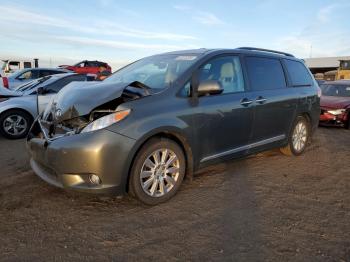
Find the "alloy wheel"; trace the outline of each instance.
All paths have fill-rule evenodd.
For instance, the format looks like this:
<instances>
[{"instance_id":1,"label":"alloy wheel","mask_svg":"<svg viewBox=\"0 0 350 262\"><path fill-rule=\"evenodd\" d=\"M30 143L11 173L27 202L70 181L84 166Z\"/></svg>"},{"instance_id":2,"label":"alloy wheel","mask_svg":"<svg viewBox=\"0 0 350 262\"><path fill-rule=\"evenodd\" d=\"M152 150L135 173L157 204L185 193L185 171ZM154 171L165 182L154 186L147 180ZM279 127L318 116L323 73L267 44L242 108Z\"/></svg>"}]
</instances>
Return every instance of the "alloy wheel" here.
<instances>
[{"instance_id":1,"label":"alloy wheel","mask_svg":"<svg viewBox=\"0 0 350 262\"><path fill-rule=\"evenodd\" d=\"M307 140L308 136L308 133L306 124L302 121L300 121L295 127L294 132L293 130L292 141L293 147L295 151L299 152L303 151L306 145Z\"/></svg>"},{"instance_id":2,"label":"alloy wheel","mask_svg":"<svg viewBox=\"0 0 350 262\"><path fill-rule=\"evenodd\" d=\"M27 127L28 124L26 119L23 117L19 115L9 115L3 122L3 128L6 133L12 136L16 136L21 135L26 131Z\"/></svg>"},{"instance_id":3,"label":"alloy wheel","mask_svg":"<svg viewBox=\"0 0 350 262\"><path fill-rule=\"evenodd\" d=\"M140 181L143 191L150 196L155 197L161 197L163 196L173 189L179 178L180 162L177 155L171 150L163 148L153 152L147 157L142 166L140 174Z\"/></svg>"}]
</instances>

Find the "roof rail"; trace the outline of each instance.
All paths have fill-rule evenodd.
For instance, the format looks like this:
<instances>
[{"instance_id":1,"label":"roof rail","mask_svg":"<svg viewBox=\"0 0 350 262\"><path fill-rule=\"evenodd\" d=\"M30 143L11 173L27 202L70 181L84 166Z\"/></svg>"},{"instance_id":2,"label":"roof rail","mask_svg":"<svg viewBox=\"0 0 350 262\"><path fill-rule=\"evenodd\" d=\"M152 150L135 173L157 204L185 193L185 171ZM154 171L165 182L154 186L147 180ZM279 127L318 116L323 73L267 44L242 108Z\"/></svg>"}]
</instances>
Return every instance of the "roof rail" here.
<instances>
[{"instance_id":1,"label":"roof rail","mask_svg":"<svg viewBox=\"0 0 350 262\"><path fill-rule=\"evenodd\" d=\"M260 48L250 47L240 47L236 49L246 50L255 51L259 51L273 53L280 54L291 57L294 57L294 55L284 52L278 51L267 49Z\"/></svg>"}]
</instances>

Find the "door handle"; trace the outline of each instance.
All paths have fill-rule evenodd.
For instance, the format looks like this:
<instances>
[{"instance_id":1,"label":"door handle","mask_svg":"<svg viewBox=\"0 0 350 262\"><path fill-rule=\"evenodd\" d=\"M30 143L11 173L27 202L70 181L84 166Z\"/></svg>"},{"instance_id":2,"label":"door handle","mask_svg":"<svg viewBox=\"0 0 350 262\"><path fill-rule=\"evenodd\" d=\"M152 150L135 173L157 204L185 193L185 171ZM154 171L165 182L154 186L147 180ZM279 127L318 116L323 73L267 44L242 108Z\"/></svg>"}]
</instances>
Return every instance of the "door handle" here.
<instances>
[{"instance_id":1,"label":"door handle","mask_svg":"<svg viewBox=\"0 0 350 262\"><path fill-rule=\"evenodd\" d=\"M262 104L266 102L267 100L267 99L261 96L258 97L258 99L257 97L255 101L260 104Z\"/></svg>"},{"instance_id":2,"label":"door handle","mask_svg":"<svg viewBox=\"0 0 350 262\"><path fill-rule=\"evenodd\" d=\"M240 103L242 106L246 106L250 105L253 101L246 98L242 99Z\"/></svg>"}]
</instances>

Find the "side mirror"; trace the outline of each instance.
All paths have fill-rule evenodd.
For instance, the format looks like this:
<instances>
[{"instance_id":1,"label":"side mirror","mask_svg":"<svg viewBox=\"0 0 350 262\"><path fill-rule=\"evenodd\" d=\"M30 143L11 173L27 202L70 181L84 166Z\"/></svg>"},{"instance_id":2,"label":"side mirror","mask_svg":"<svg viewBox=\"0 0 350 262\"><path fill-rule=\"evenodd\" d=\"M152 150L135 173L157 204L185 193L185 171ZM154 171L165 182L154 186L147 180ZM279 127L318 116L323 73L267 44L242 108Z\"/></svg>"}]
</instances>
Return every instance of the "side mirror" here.
<instances>
[{"instance_id":1,"label":"side mirror","mask_svg":"<svg viewBox=\"0 0 350 262\"><path fill-rule=\"evenodd\" d=\"M223 91L223 89L221 85L218 81L212 80L208 80L201 82L198 86L197 93L198 91L198 96L210 95L221 94Z\"/></svg>"},{"instance_id":2,"label":"side mirror","mask_svg":"<svg viewBox=\"0 0 350 262\"><path fill-rule=\"evenodd\" d=\"M45 93L45 89L43 87L39 87L37 90L37 94L40 95L44 95Z\"/></svg>"}]
</instances>

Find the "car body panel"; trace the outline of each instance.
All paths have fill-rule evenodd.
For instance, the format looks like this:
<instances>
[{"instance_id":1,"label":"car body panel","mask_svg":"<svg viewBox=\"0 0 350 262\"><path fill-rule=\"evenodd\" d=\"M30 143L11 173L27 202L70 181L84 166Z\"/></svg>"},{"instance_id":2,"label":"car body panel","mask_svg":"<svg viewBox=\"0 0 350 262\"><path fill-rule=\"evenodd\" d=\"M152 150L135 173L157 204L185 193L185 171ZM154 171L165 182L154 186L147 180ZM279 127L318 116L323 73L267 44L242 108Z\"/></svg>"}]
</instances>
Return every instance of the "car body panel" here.
<instances>
[{"instance_id":1,"label":"car body panel","mask_svg":"<svg viewBox=\"0 0 350 262\"><path fill-rule=\"evenodd\" d=\"M8 110L13 109L18 109L23 110L29 113L33 118L34 119L37 115L37 99L35 95L30 95L26 96L14 97L2 102L0 102L0 114Z\"/></svg>"},{"instance_id":2,"label":"car body panel","mask_svg":"<svg viewBox=\"0 0 350 262\"><path fill-rule=\"evenodd\" d=\"M60 187L69 187L81 191L89 191L93 190L97 193L121 193L125 191L126 179L123 175L130 161L128 157L135 142L134 140L106 130L99 130L101 131L91 133L81 134L77 136L71 136L56 140L46 145L44 139L32 139L28 144L28 148L32 156L31 164L34 170L45 180L50 183ZM89 174L97 174L103 182L102 186L93 187L87 183ZM115 162L116 152L119 160ZM77 180L77 175L81 177Z\"/></svg>"},{"instance_id":3,"label":"car body panel","mask_svg":"<svg viewBox=\"0 0 350 262\"><path fill-rule=\"evenodd\" d=\"M339 109L345 109L349 107L350 107L350 97L344 97L326 96L321 96L321 104L322 108Z\"/></svg>"}]
</instances>

